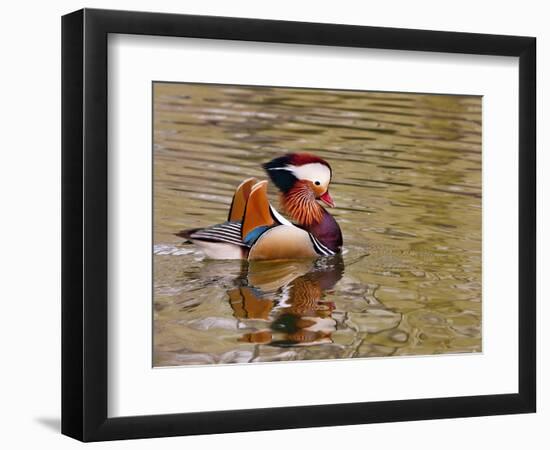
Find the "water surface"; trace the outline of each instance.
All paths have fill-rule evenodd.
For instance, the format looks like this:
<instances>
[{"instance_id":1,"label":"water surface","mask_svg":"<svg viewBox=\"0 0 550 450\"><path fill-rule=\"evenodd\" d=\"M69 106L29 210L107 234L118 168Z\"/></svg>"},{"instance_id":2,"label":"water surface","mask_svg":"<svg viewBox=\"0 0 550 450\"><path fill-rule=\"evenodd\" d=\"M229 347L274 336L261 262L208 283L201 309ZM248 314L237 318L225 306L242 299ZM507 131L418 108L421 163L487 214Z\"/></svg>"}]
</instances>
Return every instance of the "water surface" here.
<instances>
[{"instance_id":1,"label":"water surface","mask_svg":"<svg viewBox=\"0 0 550 450\"><path fill-rule=\"evenodd\" d=\"M462 353L481 352L481 97L160 83L154 83L154 366L158 366ZM182 229L201 227L225 221L235 187L246 177L266 178L260 164L288 152L311 152L327 160L334 169L330 192L338 207L331 210L342 228L345 248L341 257L280 263L207 260L195 246L183 243L174 233ZM270 198L277 205L277 192L270 186Z\"/></svg>"}]
</instances>

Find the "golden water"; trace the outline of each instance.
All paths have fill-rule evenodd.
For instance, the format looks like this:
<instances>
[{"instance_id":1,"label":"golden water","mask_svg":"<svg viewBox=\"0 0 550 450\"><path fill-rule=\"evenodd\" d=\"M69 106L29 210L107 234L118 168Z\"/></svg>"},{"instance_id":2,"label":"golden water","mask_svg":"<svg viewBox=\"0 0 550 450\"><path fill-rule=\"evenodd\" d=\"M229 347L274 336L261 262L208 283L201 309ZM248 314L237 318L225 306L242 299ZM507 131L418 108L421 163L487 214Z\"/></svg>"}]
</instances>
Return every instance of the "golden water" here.
<instances>
[{"instance_id":1,"label":"golden water","mask_svg":"<svg viewBox=\"0 0 550 450\"><path fill-rule=\"evenodd\" d=\"M154 365L159 366L476 352L481 351L481 97L154 83ZM224 222L235 187L247 176L265 177L260 164L288 152L311 152L327 160L334 169L330 192L337 205L332 211L343 231L345 249L341 258L297 261L254 263L206 260L199 250L173 234L180 230ZM276 205L277 193L270 187L270 196Z\"/></svg>"}]
</instances>

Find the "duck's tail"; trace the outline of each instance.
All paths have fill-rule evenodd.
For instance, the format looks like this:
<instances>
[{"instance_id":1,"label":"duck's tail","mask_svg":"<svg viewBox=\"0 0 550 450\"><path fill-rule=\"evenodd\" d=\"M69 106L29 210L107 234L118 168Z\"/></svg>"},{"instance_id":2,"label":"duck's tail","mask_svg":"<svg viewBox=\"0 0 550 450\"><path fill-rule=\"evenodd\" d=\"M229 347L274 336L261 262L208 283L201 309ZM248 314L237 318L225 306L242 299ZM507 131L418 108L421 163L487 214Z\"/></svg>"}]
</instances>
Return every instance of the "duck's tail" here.
<instances>
[{"instance_id":1,"label":"duck's tail","mask_svg":"<svg viewBox=\"0 0 550 450\"><path fill-rule=\"evenodd\" d=\"M202 229L200 228L195 228L191 229L188 229L182 230L176 233L174 235L182 238L185 239L184 243L192 243L191 240L191 235L195 233L200 230Z\"/></svg>"}]
</instances>

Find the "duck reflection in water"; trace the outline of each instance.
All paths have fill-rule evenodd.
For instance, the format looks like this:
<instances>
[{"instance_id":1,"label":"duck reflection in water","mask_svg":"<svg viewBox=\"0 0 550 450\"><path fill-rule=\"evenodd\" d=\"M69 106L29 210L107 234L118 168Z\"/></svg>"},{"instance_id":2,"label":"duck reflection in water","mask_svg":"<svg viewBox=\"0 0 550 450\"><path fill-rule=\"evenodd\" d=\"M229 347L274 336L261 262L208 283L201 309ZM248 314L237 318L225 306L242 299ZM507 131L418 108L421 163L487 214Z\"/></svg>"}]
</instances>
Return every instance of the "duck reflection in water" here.
<instances>
[{"instance_id":1,"label":"duck reflection in water","mask_svg":"<svg viewBox=\"0 0 550 450\"><path fill-rule=\"evenodd\" d=\"M248 263L247 270L240 279L240 286L228 291L229 301L235 317L240 320L240 327L247 331L239 340L248 343L267 344L281 347L302 346L332 343L331 333L336 330L337 321L331 316L335 305L328 297L331 290L342 277L344 270L344 266L341 255L314 261L308 260L272 262L252 261Z\"/></svg>"}]
</instances>

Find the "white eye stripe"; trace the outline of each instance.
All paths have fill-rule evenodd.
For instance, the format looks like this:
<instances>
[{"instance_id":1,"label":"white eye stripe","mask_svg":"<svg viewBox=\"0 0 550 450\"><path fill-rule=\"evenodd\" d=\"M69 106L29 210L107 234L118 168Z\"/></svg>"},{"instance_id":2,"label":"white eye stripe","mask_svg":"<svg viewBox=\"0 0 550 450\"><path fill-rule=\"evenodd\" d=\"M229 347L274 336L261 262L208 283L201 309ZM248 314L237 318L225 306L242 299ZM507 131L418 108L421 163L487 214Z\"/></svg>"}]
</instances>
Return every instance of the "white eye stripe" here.
<instances>
[{"instance_id":1,"label":"white eye stripe","mask_svg":"<svg viewBox=\"0 0 550 450\"><path fill-rule=\"evenodd\" d=\"M318 181L322 185L326 185L330 182L331 176L331 172L329 168L325 165L320 163L310 163L303 165L299 166L295 166L291 165L287 166L287 170L290 170L298 179L307 180L314 182Z\"/></svg>"}]
</instances>

